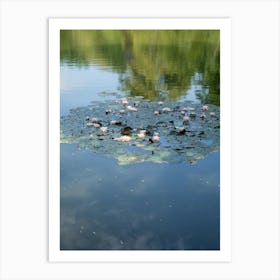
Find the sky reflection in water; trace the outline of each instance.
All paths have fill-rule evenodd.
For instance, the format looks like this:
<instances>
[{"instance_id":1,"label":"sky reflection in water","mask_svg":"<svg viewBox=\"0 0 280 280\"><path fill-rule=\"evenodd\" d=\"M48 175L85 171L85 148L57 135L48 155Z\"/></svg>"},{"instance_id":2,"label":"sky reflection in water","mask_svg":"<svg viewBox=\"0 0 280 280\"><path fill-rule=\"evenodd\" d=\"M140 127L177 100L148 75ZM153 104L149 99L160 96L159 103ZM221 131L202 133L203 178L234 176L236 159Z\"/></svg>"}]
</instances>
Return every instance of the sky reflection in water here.
<instances>
[{"instance_id":1,"label":"sky reflection in water","mask_svg":"<svg viewBox=\"0 0 280 280\"><path fill-rule=\"evenodd\" d=\"M220 246L220 163L219 152L212 153L202 160L198 160L194 165L187 163L158 164L147 162L125 166L118 165L115 159L101 156L85 149L78 149L76 144L61 144L61 176L60 199L61 207L60 218L61 226L60 250L219 250ZM142 95L151 100L190 101L196 103L219 105L219 32L211 31L106 31L61 31L61 79L60 112L61 116L68 114L71 108L87 106L93 101L102 101L111 99L110 95L99 94L102 92L113 92L123 96L133 96Z\"/></svg>"},{"instance_id":2,"label":"sky reflection in water","mask_svg":"<svg viewBox=\"0 0 280 280\"><path fill-rule=\"evenodd\" d=\"M148 250L152 249L159 250L204 250L219 249L219 179L215 171L219 169L219 153L213 153L207 158L194 165L184 163L178 164L162 164L144 163L127 166L119 166L114 159L106 158L92 153L88 150L77 150L75 145L62 144L61 149L61 155L63 163L61 170L61 249L99 250L122 249Z\"/></svg>"}]
</instances>

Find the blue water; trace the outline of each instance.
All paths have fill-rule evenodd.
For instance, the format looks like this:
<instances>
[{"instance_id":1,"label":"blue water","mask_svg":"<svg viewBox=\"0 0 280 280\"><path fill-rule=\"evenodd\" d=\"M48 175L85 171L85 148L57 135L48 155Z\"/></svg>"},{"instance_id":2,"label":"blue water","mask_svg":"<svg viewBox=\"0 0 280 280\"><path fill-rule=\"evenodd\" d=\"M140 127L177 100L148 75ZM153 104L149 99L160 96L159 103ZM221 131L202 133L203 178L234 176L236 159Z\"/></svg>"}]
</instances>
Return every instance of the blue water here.
<instances>
[{"instance_id":1,"label":"blue water","mask_svg":"<svg viewBox=\"0 0 280 280\"><path fill-rule=\"evenodd\" d=\"M179 163L158 163L144 162L120 167L115 158L107 158L86 149L78 149L77 144L60 144L60 250L220 250L220 152L215 152L191 165L187 162ZM60 106L60 116L68 115L70 109L87 106L91 103L111 99L110 95L99 93L106 92L118 93L119 97L141 95L150 100L157 100L186 101L198 104L210 104L219 105L219 33L215 31L93 31L68 31L61 32Z\"/></svg>"},{"instance_id":2,"label":"blue water","mask_svg":"<svg viewBox=\"0 0 280 280\"><path fill-rule=\"evenodd\" d=\"M219 153L213 153L207 158L192 165L184 163L178 164L164 164L144 163L127 166L119 166L114 159L104 157L94 154L88 150L77 150L75 145L61 144L61 250L110 250L114 249L145 250L218 250L220 246L219 223L220 218L219 209L219 178L216 173L219 168Z\"/></svg>"}]
</instances>

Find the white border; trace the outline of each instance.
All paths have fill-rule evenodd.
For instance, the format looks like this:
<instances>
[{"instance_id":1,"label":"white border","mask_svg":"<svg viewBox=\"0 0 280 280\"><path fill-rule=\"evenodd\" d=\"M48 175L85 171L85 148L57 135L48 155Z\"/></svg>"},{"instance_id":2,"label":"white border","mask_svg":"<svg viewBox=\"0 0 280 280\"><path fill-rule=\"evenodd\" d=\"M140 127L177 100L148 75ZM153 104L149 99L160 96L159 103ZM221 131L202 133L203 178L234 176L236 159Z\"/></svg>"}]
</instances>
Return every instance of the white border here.
<instances>
[{"instance_id":1,"label":"white border","mask_svg":"<svg viewBox=\"0 0 280 280\"><path fill-rule=\"evenodd\" d=\"M99 262L188 262L227 262L231 261L231 93L231 21L227 18L213 19L157 18L159 19L141 18L121 18L69 19L63 19L53 18L49 20L49 141L49 261L56 262L84 262L88 261ZM59 124L60 68L59 50L60 44L60 29L112 29L116 30L124 29L220 29L221 52L220 63L221 83L220 87L221 91L221 183L221 194L220 221L221 227L220 236L221 246L219 251L59 251L59 216L60 208L59 203L60 197L59 158L60 154L59 145Z\"/></svg>"}]
</instances>

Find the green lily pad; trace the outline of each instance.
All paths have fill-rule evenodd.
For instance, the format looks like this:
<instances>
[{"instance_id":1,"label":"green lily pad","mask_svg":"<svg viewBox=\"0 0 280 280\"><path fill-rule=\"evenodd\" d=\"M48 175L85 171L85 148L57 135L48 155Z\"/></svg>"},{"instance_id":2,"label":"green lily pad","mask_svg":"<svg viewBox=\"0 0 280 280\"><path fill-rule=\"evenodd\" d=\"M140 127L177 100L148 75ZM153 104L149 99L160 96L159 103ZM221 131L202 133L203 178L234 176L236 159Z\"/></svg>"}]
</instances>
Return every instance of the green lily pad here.
<instances>
[{"instance_id":1,"label":"green lily pad","mask_svg":"<svg viewBox=\"0 0 280 280\"><path fill-rule=\"evenodd\" d=\"M61 117L60 124L60 142L70 144L76 143L80 149L89 149L96 153L115 158L120 165L128 165L148 161L156 163L169 163L188 162L192 164L206 157L212 152L219 150L220 142L220 112L219 107L207 103L208 111L202 111L201 105L185 101L183 102L171 103L167 101L163 104L153 101L146 100L141 97L131 98L127 98L128 105L122 105L122 100L118 98L118 95L112 95L115 99L104 102L92 102L89 106L83 107L79 107L71 109L68 115ZM183 108L187 108L186 113L182 112ZM188 115L189 121L183 121ZM201 114L205 115L200 119ZM140 131L145 130L146 134ZM158 134L158 137L153 135Z\"/></svg>"}]
</instances>

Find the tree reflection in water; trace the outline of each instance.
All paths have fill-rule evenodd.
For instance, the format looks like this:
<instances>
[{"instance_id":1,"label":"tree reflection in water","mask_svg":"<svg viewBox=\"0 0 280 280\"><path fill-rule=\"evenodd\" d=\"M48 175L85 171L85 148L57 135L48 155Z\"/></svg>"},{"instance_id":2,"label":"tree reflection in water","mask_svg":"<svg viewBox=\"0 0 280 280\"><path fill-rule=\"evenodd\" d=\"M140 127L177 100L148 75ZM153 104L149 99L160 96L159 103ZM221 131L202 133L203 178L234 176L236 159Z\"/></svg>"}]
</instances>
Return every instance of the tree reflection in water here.
<instances>
[{"instance_id":1,"label":"tree reflection in water","mask_svg":"<svg viewBox=\"0 0 280 280\"><path fill-rule=\"evenodd\" d=\"M176 100L185 95L193 82L200 86L196 92L196 96L204 103L210 103L219 106L220 100L220 35L218 30L62 30L60 38L61 48L61 62L70 65L84 67L94 64L119 74L120 88L122 91L129 92L131 96L136 96L141 95L150 100L161 99L166 97L170 100Z\"/></svg>"}]
</instances>

